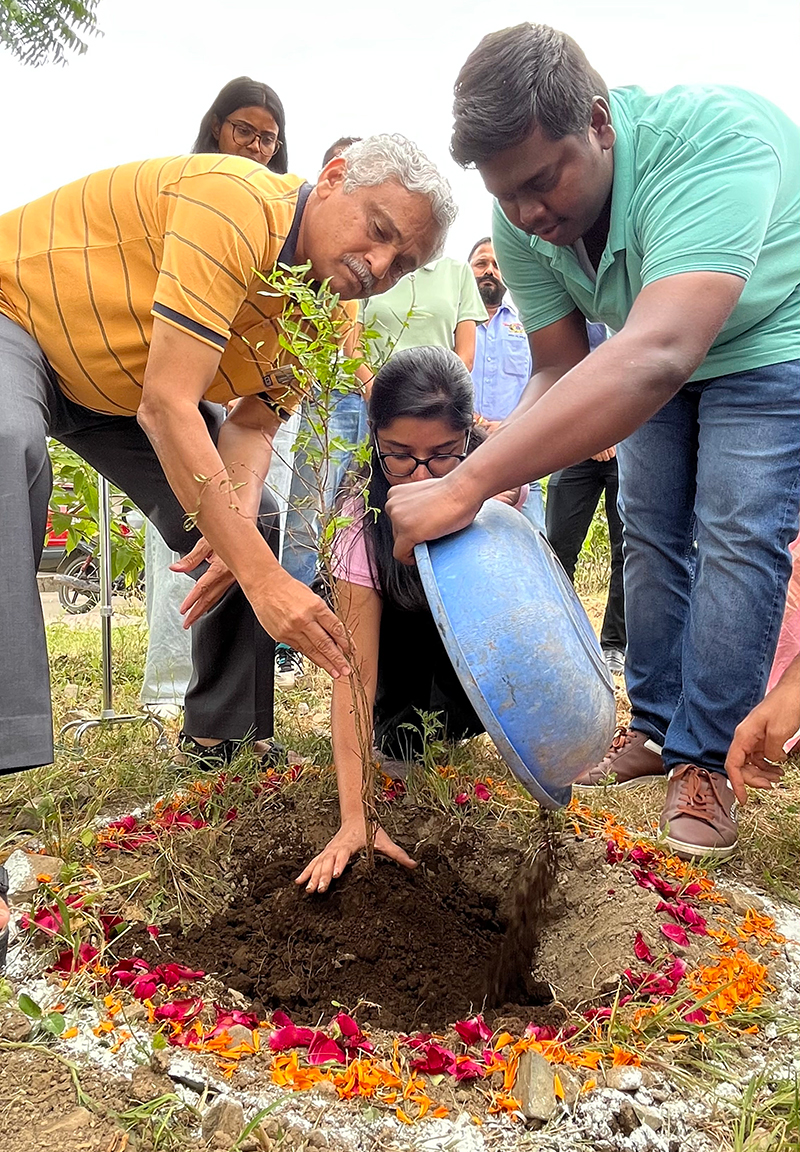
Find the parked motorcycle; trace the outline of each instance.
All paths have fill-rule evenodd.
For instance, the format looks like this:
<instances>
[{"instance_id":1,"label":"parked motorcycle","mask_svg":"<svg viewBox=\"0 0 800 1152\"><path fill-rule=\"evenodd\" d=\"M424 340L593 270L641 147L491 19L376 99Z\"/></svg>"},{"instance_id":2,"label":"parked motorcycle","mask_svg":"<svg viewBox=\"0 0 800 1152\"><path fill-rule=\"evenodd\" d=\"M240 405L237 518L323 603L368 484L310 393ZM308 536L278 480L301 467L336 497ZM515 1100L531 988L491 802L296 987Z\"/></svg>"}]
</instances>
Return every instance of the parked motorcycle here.
<instances>
[{"instance_id":1,"label":"parked motorcycle","mask_svg":"<svg viewBox=\"0 0 800 1152\"><path fill-rule=\"evenodd\" d=\"M72 552L64 557L58 566L54 580L58 588L58 600L65 611L74 614L82 614L88 612L100 602L100 569L95 547L81 541ZM142 571L133 585L126 585L124 573L112 581L112 595L144 595L144 575Z\"/></svg>"}]
</instances>

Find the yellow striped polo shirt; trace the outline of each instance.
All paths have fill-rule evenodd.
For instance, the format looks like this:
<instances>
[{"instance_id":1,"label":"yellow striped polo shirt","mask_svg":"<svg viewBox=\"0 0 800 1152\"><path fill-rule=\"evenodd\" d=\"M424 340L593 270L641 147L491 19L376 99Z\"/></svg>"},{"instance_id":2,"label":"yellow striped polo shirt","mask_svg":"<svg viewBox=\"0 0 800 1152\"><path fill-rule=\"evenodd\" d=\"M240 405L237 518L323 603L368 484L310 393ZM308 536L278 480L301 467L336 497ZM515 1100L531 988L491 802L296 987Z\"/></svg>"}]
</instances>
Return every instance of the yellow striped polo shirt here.
<instances>
[{"instance_id":1,"label":"yellow striped polo shirt","mask_svg":"<svg viewBox=\"0 0 800 1152\"><path fill-rule=\"evenodd\" d=\"M205 398L219 402L257 393L284 419L301 397L286 351L280 348L281 319L288 305L283 297L259 294L267 288L256 271L269 272L279 260L292 265L302 209L310 189L297 175L279 176L242 156L194 155L131 163L85 177L0 217L0 312L22 326L39 343L68 398L85 407L102 413L134 415L139 405L154 316L222 351L219 369Z\"/></svg>"}]
</instances>

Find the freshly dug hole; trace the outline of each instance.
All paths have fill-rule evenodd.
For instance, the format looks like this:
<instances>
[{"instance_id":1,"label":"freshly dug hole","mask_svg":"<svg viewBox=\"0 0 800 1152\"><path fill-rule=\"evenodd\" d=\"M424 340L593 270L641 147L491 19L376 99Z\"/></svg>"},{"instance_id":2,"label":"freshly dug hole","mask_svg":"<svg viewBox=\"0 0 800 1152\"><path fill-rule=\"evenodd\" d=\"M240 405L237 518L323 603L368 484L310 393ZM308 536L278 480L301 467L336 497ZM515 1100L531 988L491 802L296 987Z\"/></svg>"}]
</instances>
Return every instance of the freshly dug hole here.
<instances>
[{"instance_id":1,"label":"freshly dug hole","mask_svg":"<svg viewBox=\"0 0 800 1152\"><path fill-rule=\"evenodd\" d=\"M397 805L384 818L385 829L420 862L412 872L378 856L372 874L360 859L323 895L309 895L293 879L334 830L302 821L287 797L271 827L236 836L235 865L248 884L227 911L215 915L204 929L192 929L182 938L178 921L166 926L177 938L168 945L175 957L219 976L231 987L260 1002L267 1009L280 1007L305 1023L332 1012L336 1001L386 1029L440 1028L465 1015L488 1007L519 1006L520 1014L551 1001L550 987L531 978L536 931L555 877L555 851L552 839L546 852L535 855L488 820L479 827L441 813L423 813L407 804ZM540 828L531 849L543 838Z\"/></svg>"}]
</instances>

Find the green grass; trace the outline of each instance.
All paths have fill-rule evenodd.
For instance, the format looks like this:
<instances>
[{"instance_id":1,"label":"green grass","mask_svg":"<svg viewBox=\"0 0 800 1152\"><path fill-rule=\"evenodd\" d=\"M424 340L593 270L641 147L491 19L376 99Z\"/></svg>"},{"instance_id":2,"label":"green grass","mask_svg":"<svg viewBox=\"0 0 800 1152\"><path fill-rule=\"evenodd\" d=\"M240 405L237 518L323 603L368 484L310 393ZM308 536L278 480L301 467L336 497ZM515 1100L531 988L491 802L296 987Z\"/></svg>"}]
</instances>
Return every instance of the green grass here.
<instances>
[{"instance_id":1,"label":"green grass","mask_svg":"<svg viewBox=\"0 0 800 1152\"><path fill-rule=\"evenodd\" d=\"M732 1135L729 1145L731 1152L796 1152L800 1147L800 1075L790 1079L771 1080L767 1073L762 1073L750 1080L743 1094L739 1115L734 1122Z\"/></svg>"}]
</instances>

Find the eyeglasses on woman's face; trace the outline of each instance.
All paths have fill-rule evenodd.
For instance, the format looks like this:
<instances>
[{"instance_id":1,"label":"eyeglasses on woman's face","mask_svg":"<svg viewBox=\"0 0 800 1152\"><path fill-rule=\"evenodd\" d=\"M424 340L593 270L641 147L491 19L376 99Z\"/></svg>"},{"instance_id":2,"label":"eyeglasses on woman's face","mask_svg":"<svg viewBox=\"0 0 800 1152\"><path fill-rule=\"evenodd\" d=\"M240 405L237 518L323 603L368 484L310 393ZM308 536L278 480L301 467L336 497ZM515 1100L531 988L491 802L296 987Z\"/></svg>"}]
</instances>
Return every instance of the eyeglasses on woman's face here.
<instances>
[{"instance_id":1,"label":"eyeglasses on woman's face","mask_svg":"<svg viewBox=\"0 0 800 1152\"><path fill-rule=\"evenodd\" d=\"M460 454L450 453L433 455L427 458L418 458L410 454L384 453L379 449L377 453L383 470L386 475L393 478L406 478L412 475L418 467L425 466L432 477L441 478L448 474L461 462L466 458L466 451Z\"/></svg>"},{"instance_id":2,"label":"eyeglasses on woman's face","mask_svg":"<svg viewBox=\"0 0 800 1152\"><path fill-rule=\"evenodd\" d=\"M227 118L225 122L231 125L233 140L238 147L248 147L257 139L260 152L265 155L271 156L280 148L281 143L276 132L270 131L258 132L253 126L244 121L234 120Z\"/></svg>"}]
</instances>

